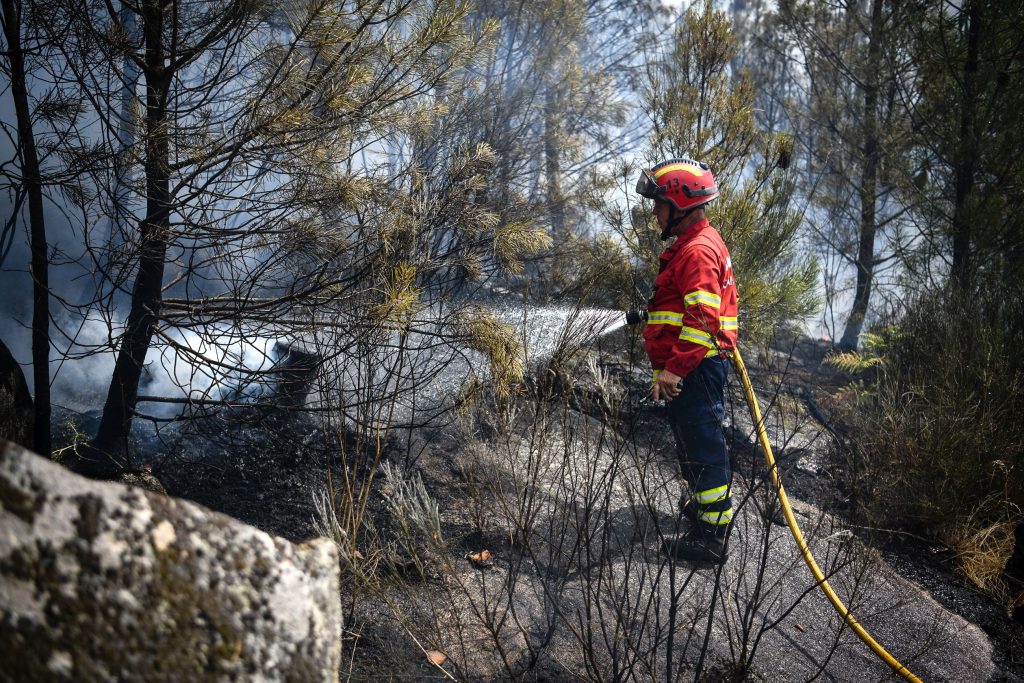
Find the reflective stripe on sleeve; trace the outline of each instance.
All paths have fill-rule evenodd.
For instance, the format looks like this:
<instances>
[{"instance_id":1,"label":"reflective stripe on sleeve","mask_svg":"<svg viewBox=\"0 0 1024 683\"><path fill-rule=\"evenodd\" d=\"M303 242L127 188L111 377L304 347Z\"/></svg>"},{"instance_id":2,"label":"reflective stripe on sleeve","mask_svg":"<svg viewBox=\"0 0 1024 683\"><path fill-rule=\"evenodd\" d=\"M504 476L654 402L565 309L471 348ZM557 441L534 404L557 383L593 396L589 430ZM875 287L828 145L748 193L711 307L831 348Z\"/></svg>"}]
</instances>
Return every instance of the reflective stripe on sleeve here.
<instances>
[{"instance_id":1,"label":"reflective stripe on sleeve","mask_svg":"<svg viewBox=\"0 0 1024 683\"><path fill-rule=\"evenodd\" d=\"M735 316L720 316L721 330L738 330L738 318Z\"/></svg>"},{"instance_id":2,"label":"reflective stripe on sleeve","mask_svg":"<svg viewBox=\"0 0 1024 683\"><path fill-rule=\"evenodd\" d=\"M652 384L656 384L660 375L662 372L662 370L656 370L653 370Z\"/></svg>"},{"instance_id":3,"label":"reflective stripe on sleeve","mask_svg":"<svg viewBox=\"0 0 1024 683\"><path fill-rule=\"evenodd\" d=\"M648 311L647 325L663 324L675 326L682 326L683 318L683 314L671 311Z\"/></svg>"},{"instance_id":4,"label":"reflective stripe on sleeve","mask_svg":"<svg viewBox=\"0 0 1024 683\"><path fill-rule=\"evenodd\" d=\"M679 338L683 340L692 342L710 349L715 349L715 338L703 331L698 329L686 326L682 326L680 331Z\"/></svg>"},{"instance_id":5,"label":"reflective stripe on sleeve","mask_svg":"<svg viewBox=\"0 0 1024 683\"><path fill-rule=\"evenodd\" d=\"M688 306L699 304L704 304L716 309L720 308L721 304L721 297L711 292L697 290L684 295L684 304Z\"/></svg>"}]
</instances>

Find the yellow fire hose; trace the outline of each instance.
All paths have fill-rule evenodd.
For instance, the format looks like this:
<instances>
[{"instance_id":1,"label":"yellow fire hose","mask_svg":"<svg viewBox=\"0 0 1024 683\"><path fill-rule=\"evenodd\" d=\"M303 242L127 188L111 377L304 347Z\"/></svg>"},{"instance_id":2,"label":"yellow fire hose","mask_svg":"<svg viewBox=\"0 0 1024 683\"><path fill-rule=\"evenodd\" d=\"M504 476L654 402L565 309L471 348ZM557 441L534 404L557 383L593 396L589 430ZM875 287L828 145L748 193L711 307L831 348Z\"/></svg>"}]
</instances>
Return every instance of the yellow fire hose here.
<instances>
[{"instance_id":1,"label":"yellow fire hose","mask_svg":"<svg viewBox=\"0 0 1024 683\"><path fill-rule=\"evenodd\" d=\"M738 348L732 351L732 358L742 381L748 405L756 428L759 441L761 446L788 525L807 564L818 583L839 614L861 639L865 643L898 674L907 680L921 683L919 679L897 660L863 628L832 589L814 558L800 530L784 489L767 435L756 397Z\"/></svg>"}]
</instances>

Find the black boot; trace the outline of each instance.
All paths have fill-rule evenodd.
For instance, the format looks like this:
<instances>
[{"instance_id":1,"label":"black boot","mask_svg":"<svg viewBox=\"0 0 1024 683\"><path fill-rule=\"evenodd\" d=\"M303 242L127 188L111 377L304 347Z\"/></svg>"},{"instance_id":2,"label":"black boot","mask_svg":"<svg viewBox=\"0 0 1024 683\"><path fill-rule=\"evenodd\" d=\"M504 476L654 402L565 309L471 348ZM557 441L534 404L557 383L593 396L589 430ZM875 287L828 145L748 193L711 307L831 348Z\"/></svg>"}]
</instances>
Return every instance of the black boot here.
<instances>
[{"instance_id":1,"label":"black boot","mask_svg":"<svg viewBox=\"0 0 1024 683\"><path fill-rule=\"evenodd\" d=\"M724 563L727 557L724 529L707 530L707 525L698 523L680 538L665 541L664 548L666 553L678 560L716 564Z\"/></svg>"}]
</instances>

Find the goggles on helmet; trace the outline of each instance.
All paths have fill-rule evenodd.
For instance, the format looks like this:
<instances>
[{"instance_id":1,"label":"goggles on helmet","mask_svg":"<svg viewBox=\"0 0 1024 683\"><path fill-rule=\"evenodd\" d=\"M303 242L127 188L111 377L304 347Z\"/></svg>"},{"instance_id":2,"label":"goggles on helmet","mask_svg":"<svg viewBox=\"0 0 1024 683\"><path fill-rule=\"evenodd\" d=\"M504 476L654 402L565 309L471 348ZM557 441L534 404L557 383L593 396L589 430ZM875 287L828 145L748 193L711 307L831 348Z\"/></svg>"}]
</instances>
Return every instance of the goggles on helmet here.
<instances>
[{"instance_id":1,"label":"goggles on helmet","mask_svg":"<svg viewBox=\"0 0 1024 683\"><path fill-rule=\"evenodd\" d=\"M650 199L656 199L667 192L667 187L658 185L654 175L649 169L641 169L641 174L636 183L635 192L644 197Z\"/></svg>"}]
</instances>

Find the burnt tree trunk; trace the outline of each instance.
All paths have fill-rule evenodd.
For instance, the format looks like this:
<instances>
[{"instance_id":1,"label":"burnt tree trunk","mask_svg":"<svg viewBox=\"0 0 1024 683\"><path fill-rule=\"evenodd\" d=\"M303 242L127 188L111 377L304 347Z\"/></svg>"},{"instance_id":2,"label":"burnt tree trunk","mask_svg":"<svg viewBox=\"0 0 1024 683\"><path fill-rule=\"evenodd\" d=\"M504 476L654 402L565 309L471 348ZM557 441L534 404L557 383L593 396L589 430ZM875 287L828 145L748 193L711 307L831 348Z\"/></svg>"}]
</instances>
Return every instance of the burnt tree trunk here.
<instances>
[{"instance_id":1,"label":"burnt tree trunk","mask_svg":"<svg viewBox=\"0 0 1024 683\"><path fill-rule=\"evenodd\" d=\"M49 320L48 251L43 210L42 181L29 108L24 59L21 43L21 4L11 0L0 0L3 16L3 28L7 45L7 55L11 72L11 91L15 109L21 157L22 180L28 201L31 257L31 272L33 284L32 350L34 387L35 393L33 419L34 424L32 446L37 453L48 457L51 451L50 424L51 411L49 365L49 351L50 347Z\"/></svg>"},{"instance_id":2,"label":"burnt tree trunk","mask_svg":"<svg viewBox=\"0 0 1024 683\"><path fill-rule=\"evenodd\" d=\"M132 294L131 305L99 427L90 448L92 461L85 468L91 474L105 476L130 466L127 441L137 401L139 382L162 302L162 289L166 257L170 236L170 183L167 99L171 73L163 66L168 54L162 40L167 5L161 0L148 0L142 8L145 55L143 73L146 83L146 153L144 169L146 180L146 215L140 225L138 268Z\"/></svg>"},{"instance_id":3,"label":"burnt tree trunk","mask_svg":"<svg viewBox=\"0 0 1024 683\"><path fill-rule=\"evenodd\" d=\"M857 261L857 281L854 300L839 346L843 349L855 349L862 331L869 306L875 263L874 245L877 229L876 203L880 154L878 115L878 101L879 91L878 74L881 67L882 14L883 0L873 0L865 83L863 87L864 105L861 133L863 156L862 174L858 190L860 205L859 239Z\"/></svg>"},{"instance_id":4,"label":"burnt tree trunk","mask_svg":"<svg viewBox=\"0 0 1024 683\"><path fill-rule=\"evenodd\" d=\"M966 9L967 27L967 52L964 67L962 109L960 113L960 141L954 171L954 201L952 221L952 258L951 277L954 287L961 292L969 291L972 279L970 203L977 163L976 126L976 105L978 73L979 69L980 11L975 2L969 2Z\"/></svg>"}]
</instances>

